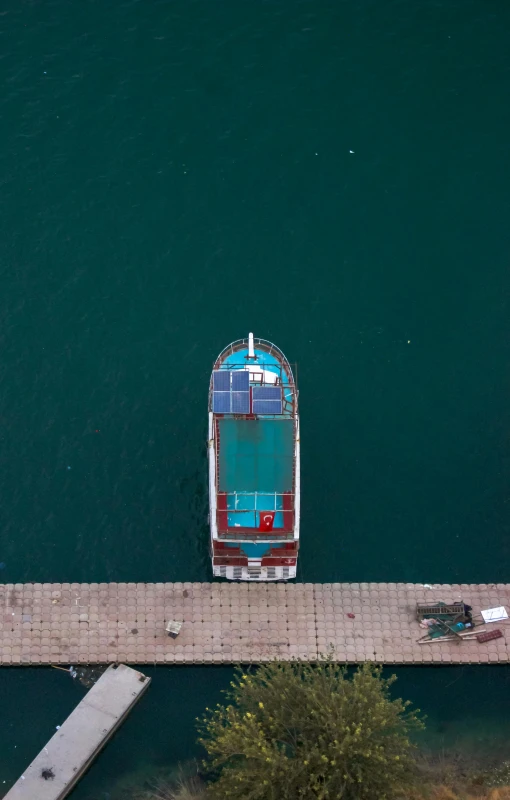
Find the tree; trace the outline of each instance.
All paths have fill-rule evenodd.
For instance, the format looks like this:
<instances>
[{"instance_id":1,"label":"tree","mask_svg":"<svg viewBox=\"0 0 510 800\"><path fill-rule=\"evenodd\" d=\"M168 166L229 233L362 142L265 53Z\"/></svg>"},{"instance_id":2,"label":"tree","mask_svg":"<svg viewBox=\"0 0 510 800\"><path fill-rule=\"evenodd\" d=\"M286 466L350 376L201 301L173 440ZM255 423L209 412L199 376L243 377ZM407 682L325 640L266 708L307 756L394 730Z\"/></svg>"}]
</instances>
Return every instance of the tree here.
<instances>
[{"instance_id":1,"label":"tree","mask_svg":"<svg viewBox=\"0 0 510 800\"><path fill-rule=\"evenodd\" d=\"M238 800L384 800L403 791L411 782L414 767L413 746L409 738L410 731L423 727L416 711L408 710L410 703L390 698L389 688L397 678L382 679L380 667L365 665L349 676L347 670L327 658L315 666L297 661L262 665L254 671L237 670L230 691L226 692L228 704L206 712L199 725L200 739L210 758L208 764L216 778L208 787L212 798Z\"/></svg>"}]
</instances>

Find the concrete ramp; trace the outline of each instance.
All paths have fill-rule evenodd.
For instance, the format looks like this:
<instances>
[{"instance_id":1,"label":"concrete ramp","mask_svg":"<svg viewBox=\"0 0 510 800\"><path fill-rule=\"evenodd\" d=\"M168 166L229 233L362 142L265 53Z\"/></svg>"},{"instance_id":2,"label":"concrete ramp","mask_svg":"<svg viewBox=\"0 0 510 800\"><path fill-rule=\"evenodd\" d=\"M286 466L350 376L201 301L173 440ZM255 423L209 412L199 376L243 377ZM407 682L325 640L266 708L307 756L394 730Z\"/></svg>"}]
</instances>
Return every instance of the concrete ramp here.
<instances>
[{"instance_id":1,"label":"concrete ramp","mask_svg":"<svg viewBox=\"0 0 510 800\"><path fill-rule=\"evenodd\" d=\"M96 757L101 749L121 724L149 685L150 679L140 672L125 665L109 667L61 726L7 794L4 800L61 800L65 798Z\"/></svg>"}]
</instances>

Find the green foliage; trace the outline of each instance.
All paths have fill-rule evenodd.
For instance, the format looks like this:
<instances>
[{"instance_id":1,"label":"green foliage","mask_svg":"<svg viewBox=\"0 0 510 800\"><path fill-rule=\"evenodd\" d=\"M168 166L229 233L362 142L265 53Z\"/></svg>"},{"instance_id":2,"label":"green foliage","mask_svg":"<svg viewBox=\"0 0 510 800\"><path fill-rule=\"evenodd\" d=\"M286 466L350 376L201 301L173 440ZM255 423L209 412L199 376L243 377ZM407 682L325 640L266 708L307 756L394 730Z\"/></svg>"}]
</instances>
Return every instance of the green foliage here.
<instances>
[{"instance_id":1,"label":"green foliage","mask_svg":"<svg viewBox=\"0 0 510 800\"><path fill-rule=\"evenodd\" d=\"M238 669L227 696L228 705L207 711L199 726L202 743L210 757L208 765L219 776L208 788L212 798L239 800L382 800L392 797L410 784L414 766L413 747L409 739L410 730L423 727L417 712L408 710L409 703L390 699L389 688L396 678L382 679L380 668L364 665L350 679L346 670L327 659L315 666L299 662L266 664L247 674Z\"/></svg>"}]
</instances>

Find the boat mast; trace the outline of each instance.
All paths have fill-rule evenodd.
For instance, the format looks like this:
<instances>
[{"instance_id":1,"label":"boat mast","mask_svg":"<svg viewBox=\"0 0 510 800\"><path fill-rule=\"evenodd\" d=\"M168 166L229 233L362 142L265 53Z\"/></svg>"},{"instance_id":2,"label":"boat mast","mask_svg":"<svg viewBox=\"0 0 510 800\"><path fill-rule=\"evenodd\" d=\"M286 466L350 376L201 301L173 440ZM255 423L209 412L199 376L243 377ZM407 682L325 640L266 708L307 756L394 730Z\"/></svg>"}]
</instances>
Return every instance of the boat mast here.
<instances>
[{"instance_id":1,"label":"boat mast","mask_svg":"<svg viewBox=\"0 0 510 800\"><path fill-rule=\"evenodd\" d=\"M253 333L249 332L248 343L248 359L254 359L256 358L254 350L254 340Z\"/></svg>"}]
</instances>

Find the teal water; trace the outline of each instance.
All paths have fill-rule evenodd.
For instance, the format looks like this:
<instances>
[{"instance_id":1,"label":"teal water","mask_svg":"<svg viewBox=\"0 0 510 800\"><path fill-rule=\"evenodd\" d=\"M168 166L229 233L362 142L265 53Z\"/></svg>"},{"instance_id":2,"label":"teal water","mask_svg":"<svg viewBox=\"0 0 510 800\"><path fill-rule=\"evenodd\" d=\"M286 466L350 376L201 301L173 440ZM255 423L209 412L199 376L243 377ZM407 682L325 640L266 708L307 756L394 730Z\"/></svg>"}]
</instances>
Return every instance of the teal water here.
<instances>
[{"instance_id":1,"label":"teal water","mask_svg":"<svg viewBox=\"0 0 510 800\"><path fill-rule=\"evenodd\" d=\"M203 2L23 3L5 0L1 10L0 193L0 560L2 581L208 580L206 441L207 388L212 361L224 345L250 331L274 341L298 367L302 432L302 543L299 580L507 581L510 550L509 266L510 64L508 45L509 8L495 0L317 2ZM193 717L228 684L230 669L153 670L154 685L72 798L107 797L117 779L142 764L159 764L195 755ZM419 701L437 728L476 738L481 730L501 742L508 733L508 670L475 668L443 671L401 670L400 692ZM55 669L1 670L0 790L10 784L74 704L81 691Z\"/></svg>"}]
</instances>

